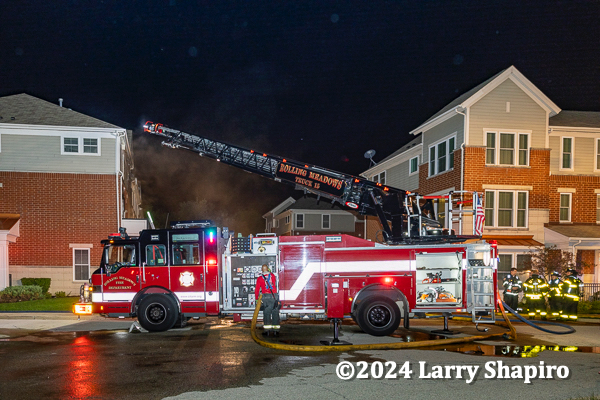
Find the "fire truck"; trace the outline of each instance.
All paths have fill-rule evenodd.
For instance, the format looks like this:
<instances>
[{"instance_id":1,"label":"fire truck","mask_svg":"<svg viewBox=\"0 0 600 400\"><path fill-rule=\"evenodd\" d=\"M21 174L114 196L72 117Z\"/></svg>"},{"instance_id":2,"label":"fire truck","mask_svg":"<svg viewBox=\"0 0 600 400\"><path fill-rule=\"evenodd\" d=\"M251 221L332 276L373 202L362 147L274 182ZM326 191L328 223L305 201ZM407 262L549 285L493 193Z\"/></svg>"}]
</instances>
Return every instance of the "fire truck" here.
<instances>
[{"instance_id":1,"label":"fire truck","mask_svg":"<svg viewBox=\"0 0 600 400\"><path fill-rule=\"evenodd\" d=\"M168 138L163 145L194 151L202 155L300 188L340 203L363 214L379 216L382 225L384 244L344 234L297 236L278 236L268 233L236 238L227 228L218 227L208 220L174 222L169 229L147 229L134 236L121 232L103 241L104 249L99 268L93 272L90 282L82 286L81 302L74 306L77 314L97 313L107 317L136 317L142 327L149 331L162 331L185 325L189 319L207 316L248 314L256 307L255 286L263 265L267 264L277 277L282 317L297 317L307 319L332 319L336 328L342 319L349 316L368 334L379 336L389 335L401 325L408 329L410 317L432 312L448 314L460 312L470 313L474 321L483 314L492 317L478 322L494 322L497 279L497 246L475 236L455 235L452 226L453 217L474 212L479 201L477 193L454 192L443 196L423 196L372 182L365 179L200 137L148 122L144 131ZM443 197L450 228L445 228L433 217L431 201ZM471 196L472 210L462 209L467 195Z\"/></svg>"}]
</instances>

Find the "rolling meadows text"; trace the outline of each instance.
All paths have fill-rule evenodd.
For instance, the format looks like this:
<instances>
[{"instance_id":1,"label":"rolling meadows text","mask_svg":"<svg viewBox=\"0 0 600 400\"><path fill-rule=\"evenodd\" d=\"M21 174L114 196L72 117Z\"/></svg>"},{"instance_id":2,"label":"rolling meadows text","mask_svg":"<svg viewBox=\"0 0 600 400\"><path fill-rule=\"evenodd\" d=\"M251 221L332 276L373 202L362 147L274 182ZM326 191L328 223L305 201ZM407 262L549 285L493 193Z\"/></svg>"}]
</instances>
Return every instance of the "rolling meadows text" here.
<instances>
[{"instance_id":1,"label":"rolling meadows text","mask_svg":"<svg viewBox=\"0 0 600 400\"><path fill-rule=\"evenodd\" d=\"M567 379L571 372L567 366L546 365L541 360L538 365L506 365L501 361L489 361L484 364L483 369L478 365L430 365L424 361L418 362L418 368L407 361L400 365L393 361L368 363L363 361L357 362L355 367L353 363L342 361L336 366L336 373L339 378L345 380L354 378L359 379L396 379L400 378L409 379L415 378L422 379L463 379L468 384L472 383L481 378L488 379L501 379L522 380L526 385L537 379Z\"/></svg>"}]
</instances>

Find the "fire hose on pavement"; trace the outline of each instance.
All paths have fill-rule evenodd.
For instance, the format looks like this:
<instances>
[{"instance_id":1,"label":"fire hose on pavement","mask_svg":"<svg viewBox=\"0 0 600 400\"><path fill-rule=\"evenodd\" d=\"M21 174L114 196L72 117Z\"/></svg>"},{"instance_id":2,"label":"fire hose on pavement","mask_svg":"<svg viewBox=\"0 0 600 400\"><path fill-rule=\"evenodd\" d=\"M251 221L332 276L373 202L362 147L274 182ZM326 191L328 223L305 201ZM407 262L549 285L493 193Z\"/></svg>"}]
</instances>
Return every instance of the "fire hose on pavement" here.
<instances>
[{"instance_id":1,"label":"fire hose on pavement","mask_svg":"<svg viewBox=\"0 0 600 400\"><path fill-rule=\"evenodd\" d=\"M368 344L354 345L336 345L332 346L314 345L294 345L270 342L260 339L256 332L256 324L262 300L262 295L258 298L251 324L251 335L254 341L260 345L269 348L281 350L307 352L325 352L363 350L386 350L415 348L444 345L471 342L481 340L487 340L493 338L507 337L514 340L517 336L516 330L512 325L504 309L503 303L499 300L499 306L505 322L504 326L508 327L510 334L502 333L498 333L483 335L468 336L458 338L440 339L411 342L403 342Z\"/></svg>"}]
</instances>

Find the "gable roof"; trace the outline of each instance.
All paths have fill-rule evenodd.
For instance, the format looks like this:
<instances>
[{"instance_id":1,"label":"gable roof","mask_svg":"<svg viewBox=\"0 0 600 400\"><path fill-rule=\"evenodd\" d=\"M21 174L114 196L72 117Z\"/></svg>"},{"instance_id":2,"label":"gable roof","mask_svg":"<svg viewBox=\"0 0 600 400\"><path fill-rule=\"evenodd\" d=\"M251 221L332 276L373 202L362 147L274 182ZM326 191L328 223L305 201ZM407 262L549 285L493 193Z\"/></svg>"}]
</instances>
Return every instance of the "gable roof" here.
<instances>
[{"instance_id":1,"label":"gable roof","mask_svg":"<svg viewBox=\"0 0 600 400\"><path fill-rule=\"evenodd\" d=\"M592 111L561 111L560 113L554 116L549 119L549 125L556 127L560 126L563 127L597 128L600 128L600 112Z\"/></svg>"},{"instance_id":2,"label":"gable roof","mask_svg":"<svg viewBox=\"0 0 600 400\"><path fill-rule=\"evenodd\" d=\"M513 66L512 66L495 75L452 101L418 127L410 132L412 134L417 134L429 129L455 115L457 111L461 111L471 106L506 80L510 79L543 108L548 110L550 117L560 113L561 109L555 104L521 73Z\"/></svg>"},{"instance_id":3,"label":"gable roof","mask_svg":"<svg viewBox=\"0 0 600 400\"><path fill-rule=\"evenodd\" d=\"M39 125L56 126L82 127L105 128L111 128L124 129L117 126L89 116L35 97L24 93L20 94L0 97L0 123L11 124Z\"/></svg>"},{"instance_id":4,"label":"gable roof","mask_svg":"<svg viewBox=\"0 0 600 400\"><path fill-rule=\"evenodd\" d=\"M422 135L418 135L418 136L388 156L386 157L377 164L379 164L383 163L399 155L412 148L421 144L422 144Z\"/></svg>"},{"instance_id":5,"label":"gable roof","mask_svg":"<svg viewBox=\"0 0 600 400\"><path fill-rule=\"evenodd\" d=\"M290 204L284 209L280 210L279 215L285 211L290 210L320 210L325 211L329 210L348 211L337 204L334 204L330 201L326 199L322 199L321 198L319 202L315 197L308 195L298 198L294 203Z\"/></svg>"}]
</instances>

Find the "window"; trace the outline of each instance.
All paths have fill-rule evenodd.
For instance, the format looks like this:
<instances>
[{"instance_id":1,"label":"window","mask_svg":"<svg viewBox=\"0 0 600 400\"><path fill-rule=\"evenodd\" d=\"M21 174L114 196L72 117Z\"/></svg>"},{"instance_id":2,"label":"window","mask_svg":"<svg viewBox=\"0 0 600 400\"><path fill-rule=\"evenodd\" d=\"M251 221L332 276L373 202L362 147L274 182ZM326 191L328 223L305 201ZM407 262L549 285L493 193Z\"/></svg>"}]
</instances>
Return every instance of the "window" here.
<instances>
[{"instance_id":1,"label":"window","mask_svg":"<svg viewBox=\"0 0 600 400\"><path fill-rule=\"evenodd\" d=\"M296 228L299 229L303 229L304 227L304 214L296 214L295 218L296 222Z\"/></svg>"},{"instance_id":2,"label":"window","mask_svg":"<svg viewBox=\"0 0 600 400\"><path fill-rule=\"evenodd\" d=\"M519 272L525 271L531 269L531 262L532 258L531 254L517 254L516 259L516 267Z\"/></svg>"},{"instance_id":3,"label":"window","mask_svg":"<svg viewBox=\"0 0 600 400\"><path fill-rule=\"evenodd\" d=\"M372 181L377 183L381 183L383 185L387 184L386 183L386 171L382 171L382 172L373 176Z\"/></svg>"},{"instance_id":4,"label":"window","mask_svg":"<svg viewBox=\"0 0 600 400\"><path fill-rule=\"evenodd\" d=\"M571 193L561 193L560 195L559 222L571 222Z\"/></svg>"},{"instance_id":5,"label":"window","mask_svg":"<svg viewBox=\"0 0 600 400\"><path fill-rule=\"evenodd\" d=\"M69 138L65 137L64 140L64 152L67 153L79 153L78 138Z\"/></svg>"},{"instance_id":6,"label":"window","mask_svg":"<svg viewBox=\"0 0 600 400\"><path fill-rule=\"evenodd\" d=\"M172 265L197 265L201 264L200 251L198 242L191 242L187 243L174 243L172 246Z\"/></svg>"},{"instance_id":7,"label":"window","mask_svg":"<svg viewBox=\"0 0 600 400\"><path fill-rule=\"evenodd\" d=\"M596 170L600 170L600 139L596 139L596 161L595 168Z\"/></svg>"},{"instance_id":8,"label":"window","mask_svg":"<svg viewBox=\"0 0 600 400\"><path fill-rule=\"evenodd\" d=\"M510 270L512 266L513 254L499 254L499 262L498 271L501 272L510 272Z\"/></svg>"},{"instance_id":9,"label":"window","mask_svg":"<svg viewBox=\"0 0 600 400\"><path fill-rule=\"evenodd\" d=\"M486 164L494 164L496 163L495 158L496 151L495 144L496 146L495 132L487 132L486 135Z\"/></svg>"},{"instance_id":10,"label":"window","mask_svg":"<svg viewBox=\"0 0 600 400\"><path fill-rule=\"evenodd\" d=\"M90 251L89 249L74 249L73 255L74 275L74 281L85 281L89 280L90 276L90 265L89 261L90 259L89 255Z\"/></svg>"},{"instance_id":11,"label":"window","mask_svg":"<svg viewBox=\"0 0 600 400\"><path fill-rule=\"evenodd\" d=\"M290 224L290 215L287 215L285 218L285 223L286 225Z\"/></svg>"},{"instance_id":12,"label":"window","mask_svg":"<svg viewBox=\"0 0 600 400\"><path fill-rule=\"evenodd\" d=\"M561 169L573 169L573 138L563 137L561 144Z\"/></svg>"},{"instance_id":13,"label":"window","mask_svg":"<svg viewBox=\"0 0 600 400\"><path fill-rule=\"evenodd\" d=\"M98 138L67 137L62 137L62 145L61 154L84 155L100 155L100 139Z\"/></svg>"},{"instance_id":14,"label":"window","mask_svg":"<svg viewBox=\"0 0 600 400\"><path fill-rule=\"evenodd\" d=\"M495 192L491 191L485 191L485 226L491 227L495 226L494 212L495 198Z\"/></svg>"},{"instance_id":15,"label":"window","mask_svg":"<svg viewBox=\"0 0 600 400\"><path fill-rule=\"evenodd\" d=\"M528 215L528 192L522 191L485 191L485 227L511 228L522 228L527 227Z\"/></svg>"},{"instance_id":16,"label":"window","mask_svg":"<svg viewBox=\"0 0 600 400\"><path fill-rule=\"evenodd\" d=\"M146 262L148 266L162 266L166 265L167 260L166 253L166 247L161 244L155 244L151 245L146 245Z\"/></svg>"},{"instance_id":17,"label":"window","mask_svg":"<svg viewBox=\"0 0 600 400\"><path fill-rule=\"evenodd\" d=\"M445 172L453 168L454 164L454 152L456 144L456 139L454 136L434 145L429 148L429 176Z\"/></svg>"},{"instance_id":18,"label":"window","mask_svg":"<svg viewBox=\"0 0 600 400\"><path fill-rule=\"evenodd\" d=\"M330 229L330 215L328 214L323 214L322 217L322 229Z\"/></svg>"},{"instance_id":19,"label":"window","mask_svg":"<svg viewBox=\"0 0 600 400\"><path fill-rule=\"evenodd\" d=\"M417 156L418 157L411 158L409 162L410 163L409 168L409 174L414 174L418 172L418 163L419 157Z\"/></svg>"},{"instance_id":20,"label":"window","mask_svg":"<svg viewBox=\"0 0 600 400\"><path fill-rule=\"evenodd\" d=\"M486 164L489 165L528 166L529 160L529 133L497 132L486 132L485 136L486 140Z\"/></svg>"},{"instance_id":21,"label":"window","mask_svg":"<svg viewBox=\"0 0 600 400\"><path fill-rule=\"evenodd\" d=\"M90 153L97 154L98 152L98 139L88 139L84 138L83 141L83 145L84 153Z\"/></svg>"}]
</instances>

